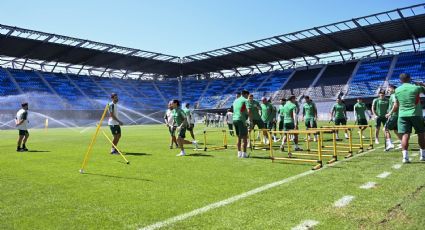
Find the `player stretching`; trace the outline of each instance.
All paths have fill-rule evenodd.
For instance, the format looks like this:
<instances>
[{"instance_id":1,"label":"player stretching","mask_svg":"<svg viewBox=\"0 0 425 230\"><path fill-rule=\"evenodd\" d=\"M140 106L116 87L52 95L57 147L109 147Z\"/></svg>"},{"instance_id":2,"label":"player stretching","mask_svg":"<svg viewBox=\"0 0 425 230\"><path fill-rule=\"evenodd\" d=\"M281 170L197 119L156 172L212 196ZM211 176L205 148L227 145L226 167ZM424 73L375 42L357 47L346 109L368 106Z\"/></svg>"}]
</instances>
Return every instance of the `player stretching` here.
<instances>
[{"instance_id":1,"label":"player stretching","mask_svg":"<svg viewBox=\"0 0 425 230\"><path fill-rule=\"evenodd\" d=\"M185 112L181 109L180 105L180 101L176 99L172 101L173 112L174 126L175 124L178 137L177 135L177 141L179 148L180 146L181 152L176 156L185 156L186 154L184 148L184 144L191 144L191 143L196 147L194 148L198 149L198 146L196 141L192 141L192 142L185 140L185 135L188 124L187 118Z\"/></svg>"},{"instance_id":2,"label":"player stretching","mask_svg":"<svg viewBox=\"0 0 425 230\"><path fill-rule=\"evenodd\" d=\"M387 90L390 95L388 113L385 115L387 119L387 121L385 125L385 132L387 140L386 141L386 146L385 150L388 151L394 148L394 145L391 140L391 135L390 131L393 130L398 139L401 141L402 137L398 132L397 130L398 114L398 109L394 109L395 104L396 100L395 94L396 86L392 85L389 85ZM399 147L401 148L401 143Z\"/></svg>"},{"instance_id":3,"label":"player stretching","mask_svg":"<svg viewBox=\"0 0 425 230\"><path fill-rule=\"evenodd\" d=\"M385 98L385 94L384 90L379 92L379 97L373 100L372 105L372 112L376 120L375 139L375 143L379 145L379 135L381 124L385 125L387 118L385 117L387 113L389 105L389 101Z\"/></svg>"},{"instance_id":4,"label":"player stretching","mask_svg":"<svg viewBox=\"0 0 425 230\"><path fill-rule=\"evenodd\" d=\"M182 110L185 112L187 118L188 124L187 130L189 131L191 136L194 141L195 139L194 132L193 132L195 124L194 119L192 113L189 108L191 104L187 103L186 102L185 109Z\"/></svg>"},{"instance_id":5,"label":"player stretching","mask_svg":"<svg viewBox=\"0 0 425 230\"><path fill-rule=\"evenodd\" d=\"M284 131L297 130L298 128L298 121L297 116L298 118L297 111L296 98L294 95L291 95L286 103L283 108L284 124ZM295 144L295 150L298 151L302 150L298 145L298 134L294 134L294 138L293 140ZM284 135L282 139L282 143L280 147L280 148L283 152L287 135ZM286 140L289 141L291 140Z\"/></svg>"},{"instance_id":6,"label":"player stretching","mask_svg":"<svg viewBox=\"0 0 425 230\"><path fill-rule=\"evenodd\" d=\"M252 115L248 111L247 107L248 102L247 97L248 99L249 92L245 90L242 91L242 96L236 99L233 103L233 125L234 125L237 137L237 141L238 155L239 158L246 158L248 157L246 152L247 148L247 144L248 130L246 123L246 119L252 120Z\"/></svg>"},{"instance_id":7,"label":"player stretching","mask_svg":"<svg viewBox=\"0 0 425 230\"><path fill-rule=\"evenodd\" d=\"M333 105L331 113L331 118L334 118L335 125L346 125L347 121L346 107L341 98L338 97L335 104ZM345 137L346 139L350 138L348 136L347 130L345 130ZM337 129L336 139L339 140L338 131Z\"/></svg>"},{"instance_id":8,"label":"player stretching","mask_svg":"<svg viewBox=\"0 0 425 230\"><path fill-rule=\"evenodd\" d=\"M29 137L29 134L27 124L29 123L28 118L28 103L25 102L21 104L22 108L18 111L15 120L16 127L19 131L19 135L17 143L17 151L20 152L28 151L27 146L26 148L26 143ZM21 146L22 143L22 148Z\"/></svg>"},{"instance_id":9,"label":"player stretching","mask_svg":"<svg viewBox=\"0 0 425 230\"><path fill-rule=\"evenodd\" d=\"M165 123L169 130L170 136L170 144L169 148L172 149L173 149L173 145L174 143L177 148L178 146L175 134L176 126L174 126L173 109L172 105L172 101L171 100L168 104L168 108L164 116L164 119Z\"/></svg>"},{"instance_id":10,"label":"player stretching","mask_svg":"<svg viewBox=\"0 0 425 230\"><path fill-rule=\"evenodd\" d=\"M411 84L411 78L409 74L404 73L400 75L400 80L403 84L397 88L395 92L395 105L390 113L390 115L398 110L398 131L402 136L402 143L403 163L409 163L410 161L408 154L408 151L410 135L412 131L412 127L414 128L418 137L418 143L420 147L420 161L425 161L425 131L423 115L422 108L420 101L420 94L425 94L425 84L421 83L417 83L418 85Z\"/></svg>"},{"instance_id":11,"label":"player stretching","mask_svg":"<svg viewBox=\"0 0 425 230\"><path fill-rule=\"evenodd\" d=\"M113 145L117 146L119 141L121 137L121 129L120 125L124 125L123 124L118 118L118 108L117 104L119 100L117 94L112 92L111 97L112 101L113 102L109 103L109 109L108 107L109 113L109 117L108 124L112 133L113 137L113 144L111 150L111 154L118 154L118 152Z\"/></svg>"},{"instance_id":12,"label":"player stretching","mask_svg":"<svg viewBox=\"0 0 425 230\"><path fill-rule=\"evenodd\" d=\"M367 122L366 116L367 108L365 103L364 103L362 98L358 98L357 101L357 102L354 106L354 115L356 119L356 124L359 125L368 125L368 120ZM363 130L362 131L366 129L368 127L363 127L359 129ZM359 132L358 130L359 135L362 135L360 130ZM371 117L369 113L369 118ZM364 136L361 137L364 138Z\"/></svg>"},{"instance_id":13,"label":"player stretching","mask_svg":"<svg viewBox=\"0 0 425 230\"><path fill-rule=\"evenodd\" d=\"M315 103L311 100L309 96L304 96L305 102L303 106L302 116L302 120L306 121L305 122L305 125L307 130L310 128L317 128L317 109ZM314 135L314 141L317 141L317 137L318 136ZM308 134L307 138L310 139L310 134Z\"/></svg>"}]
</instances>

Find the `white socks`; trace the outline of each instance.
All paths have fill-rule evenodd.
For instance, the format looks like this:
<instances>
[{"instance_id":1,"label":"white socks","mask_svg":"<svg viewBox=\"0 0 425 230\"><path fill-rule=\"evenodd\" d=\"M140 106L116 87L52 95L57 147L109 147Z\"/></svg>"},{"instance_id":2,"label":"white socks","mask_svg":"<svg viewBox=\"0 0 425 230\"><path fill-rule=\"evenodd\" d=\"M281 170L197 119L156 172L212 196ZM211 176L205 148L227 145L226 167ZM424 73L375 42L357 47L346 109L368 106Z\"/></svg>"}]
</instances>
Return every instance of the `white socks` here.
<instances>
[{"instance_id":1,"label":"white socks","mask_svg":"<svg viewBox=\"0 0 425 230\"><path fill-rule=\"evenodd\" d=\"M420 159L421 161L425 161L425 149L420 149Z\"/></svg>"},{"instance_id":2,"label":"white socks","mask_svg":"<svg viewBox=\"0 0 425 230\"><path fill-rule=\"evenodd\" d=\"M403 158L404 159L409 159L408 152L407 150L402 150Z\"/></svg>"},{"instance_id":3,"label":"white socks","mask_svg":"<svg viewBox=\"0 0 425 230\"><path fill-rule=\"evenodd\" d=\"M242 151L238 151L238 158L247 158L247 153Z\"/></svg>"}]
</instances>

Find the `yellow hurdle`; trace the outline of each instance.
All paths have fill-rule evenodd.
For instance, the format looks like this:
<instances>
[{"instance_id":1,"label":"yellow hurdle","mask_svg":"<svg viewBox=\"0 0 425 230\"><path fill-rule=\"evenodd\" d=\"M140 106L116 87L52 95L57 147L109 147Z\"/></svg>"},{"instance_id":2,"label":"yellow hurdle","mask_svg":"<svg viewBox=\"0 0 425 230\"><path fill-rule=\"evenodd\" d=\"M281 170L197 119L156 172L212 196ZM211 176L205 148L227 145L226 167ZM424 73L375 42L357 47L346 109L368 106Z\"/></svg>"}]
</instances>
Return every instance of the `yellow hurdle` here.
<instances>
[{"instance_id":1,"label":"yellow hurdle","mask_svg":"<svg viewBox=\"0 0 425 230\"><path fill-rule=\"evenodd\" d=\"M84 170L87 163L92 150L93 145L94 145L100 129L107 112L109 108L109 104L106 105L100 120L97 126L95 133L92 138L85 155L84 158L81 168L79 171L80 173L84 173Z\"/></svg>"},{"instance_id":2,"label":"yellow hurdle","mask_svg":"<svg viewBox=\"0 0 425 230\"><path fill-rule=\"evenodd\" d=\"M205 130L203 131L204 137L204 151L211 150L219 150L226 149L228 148L227 131L228 130L208 130L210 131ZM221 132L223 137L222 142L223 143L222 146L212 146L208 147L207 144L207 133L215 133L217 132Z\"/></svg>"},{"instance_id":3,"label":"yellow hurdle","mask_svg":"<svg viewBox=\"0 0 425 230\"><path fill-rule=\"evenodd\" d=\"M293 130L289 131L268 131L270 137L273 134L280 134L285 135L287 140L288 146L287 152L289 157L275 157L274 153L272 141L269 142L269 147L270 149L269 154L272 161L273 162L276 160L292 161L297 162L318 163L311 169L315 170L319 169L323 167L323 159L322 161L323 156L332 157L334 156L330 154L323 155L322 150L321 140L323 137L320 131L312 130ZM291 151L290 135L298 135L300 134L312 134L318 136L317 145L317 150L308 149L307 152L309 153L295 152ZM295 158L292 156L304 156L317 157L317 159L311 159ZM308 148L310 148L310 144L307 138L308 145L307 143ZM310 152L317 151L317 154L312 153Z\"/></svg>"},{"instance_id":4,"label":"yellow hurdle","mask_svg":"<svg viewBox=\"0 0 425 230\"><path fill-rule=\"evenodd\" d=\"M270 145L263 142L264 137L264 133L267 133L267 140L268 138L269 142L272 142L271 137L271 136L268 129L254 129L249 131L249 140L250 150L252 151L256 149L268 149ZM257 132L259 133L260 140L261 141L257 142L256 137Z\"/></svg>"},{"instance_id":5,"label":"yellow hurdle","mask_svg":"<svg viewBox=\"0 0 425 230\"><path fill-rule=\"evenodd\" d=\"M360 137L359 139L360 143L358 144L353 144L354 147L359 147L360 151L364 151L364 148L365 144L363 139L363 133L365 129L369 128L369 147L366 149L372 149L374 148L373 143L373 132L372 125L342 125L340 126L322 126L322 128L327 128L346 129L346 128L353 129L358 129L360 132Z\"/></svg>"}]
</instances>

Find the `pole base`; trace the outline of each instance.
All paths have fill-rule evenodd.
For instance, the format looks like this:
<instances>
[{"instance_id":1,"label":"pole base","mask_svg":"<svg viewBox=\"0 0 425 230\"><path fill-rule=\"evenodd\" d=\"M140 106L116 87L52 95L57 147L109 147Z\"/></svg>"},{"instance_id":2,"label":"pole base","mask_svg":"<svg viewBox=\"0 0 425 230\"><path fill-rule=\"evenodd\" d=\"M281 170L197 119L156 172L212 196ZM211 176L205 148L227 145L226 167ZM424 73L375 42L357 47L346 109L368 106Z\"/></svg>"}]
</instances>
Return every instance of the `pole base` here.
<instances>
[{"instance_id":1,"label":"pole base","mask_svg":"<svg viewBox=\"0 0 425 230\"><path fill-rule=\"evenodd\" d=\"M80 174L83 174L84 172L83 168L82 170L81 168L79 171Z\"/></svg>"}]
</instances>

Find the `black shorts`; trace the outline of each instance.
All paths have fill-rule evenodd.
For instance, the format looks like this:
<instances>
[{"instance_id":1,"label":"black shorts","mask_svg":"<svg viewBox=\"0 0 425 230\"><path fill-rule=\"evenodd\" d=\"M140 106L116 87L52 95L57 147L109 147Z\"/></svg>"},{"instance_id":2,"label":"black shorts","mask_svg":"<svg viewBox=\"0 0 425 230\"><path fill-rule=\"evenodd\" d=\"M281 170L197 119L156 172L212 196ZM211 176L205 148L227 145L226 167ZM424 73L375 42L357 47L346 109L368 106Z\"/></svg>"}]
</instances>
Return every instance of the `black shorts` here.
<instances>
[{"instance_id":1,"label":"black shorts","mask_svg":"<svg viewBox=\"0 0 425 230\"><path fill-rule=\"evenodd\" d=\"M358 119L357 121L357 125L368 125L368 123L367 119Z\"/></svg>"},{"instance_id":2,"label":"black shorts","mask_svg":"<svg viewBox=\"0 0 425 230\"><path fill-rule=\"evenodd\" d=\"M185 137L186 129L187 128L182 128L180 129L176 129L178 130L178 134L177 134L179 138L185 139L186 135Z\"/></svg>"},{"instance_id":3,"label":"black shorts","mask_svg":"<svg viewBox=\"0 0 425 230\"><path fill-rule=\"evenodd\" d=\"M19 136L29 135L29 134L28 130L19 130Z\"/></svg>"},{"instance_id":4,"label":"black shorts","mask_svg":"<svg viewBox=\"0 0 425 230\"><path fill-rule=\"evenodd\" d=\"M112 134L115 135L121 134L121 129L119 125L110 125L110 129Z\"/></svg>"},{"instance_id":5,"label":"black shorts","mask_svg":"<svg viewBox=\"0 0 425 230\"><path fill-rule=\"evenodd\" d=\"M346 125L347 124L347 120L344 118L336 118L335 121L335 125Z\"/></svg>"}]
</instances>

